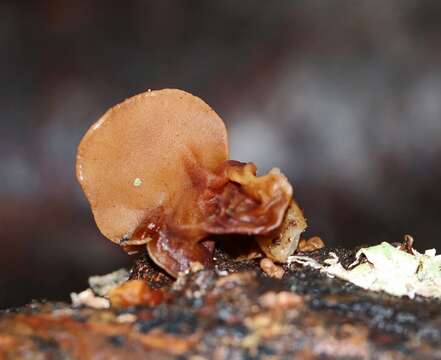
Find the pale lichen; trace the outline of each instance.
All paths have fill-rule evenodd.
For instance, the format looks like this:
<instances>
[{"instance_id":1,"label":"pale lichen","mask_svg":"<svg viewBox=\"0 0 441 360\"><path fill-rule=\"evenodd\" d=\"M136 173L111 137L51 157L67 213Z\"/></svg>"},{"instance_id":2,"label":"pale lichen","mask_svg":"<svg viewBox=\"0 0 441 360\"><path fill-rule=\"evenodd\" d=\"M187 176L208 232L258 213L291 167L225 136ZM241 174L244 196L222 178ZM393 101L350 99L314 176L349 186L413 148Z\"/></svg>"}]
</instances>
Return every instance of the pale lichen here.
<instances>
[{"instance_id":1,"label":"pale lichen","mask_svg":"<svg viewBox=\"0 0 441 360\"><path fill-rule=\"evenodd\" d=\"M427 250L422 254L412 248L413 255L406 251L401 247L396 247L386 242L377 245L360 249L356 255L356 261L347 268L344 268L335 253L322 264L313 259L308 257L293 256L288 260L318 269L330 276L337 277L350 282L364 289L375 291L382 291L395 296L407 296L412 299L417 295L441 299L441 255L436 255L436 249Z\"/></svg>"}]
</instances>

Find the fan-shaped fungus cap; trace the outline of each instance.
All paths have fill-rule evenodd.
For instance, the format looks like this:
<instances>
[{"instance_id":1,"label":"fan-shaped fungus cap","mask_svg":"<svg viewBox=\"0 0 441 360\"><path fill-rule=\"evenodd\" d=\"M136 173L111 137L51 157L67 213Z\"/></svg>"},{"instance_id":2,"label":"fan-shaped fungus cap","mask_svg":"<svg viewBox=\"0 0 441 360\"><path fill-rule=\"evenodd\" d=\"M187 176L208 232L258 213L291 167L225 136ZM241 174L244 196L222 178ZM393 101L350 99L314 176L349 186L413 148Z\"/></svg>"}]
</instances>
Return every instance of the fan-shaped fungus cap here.
<instances>
[{"instance_id":1,"label":"fan-shaped fungus cap","mask_svg":"<svg viewBox=\"0 0 441 360\"><path fill-rule=\"evenodd\" d=\"M264 176L257 177L254 164L228 161L228 146L226 130L223 121L207 104L200 99L180 90L167 89L158 91L150 91L133 97L107 111L88 131L79 145L77 157L77 177L90 203L98 228L109 239L120 244L128 251L137 246L146 245L152 259L173 276L190 268L193 262L207 266L211 264L213 247L211 242L205 241L210 234L229 234L268 235L280 227L292 196L292 188L286 178L276 169Z\"/></svg>"},{"instance_id":2,"label":"fan-shaped fungus cap","mask_svg":"<svg viewBox=\"0 0 441 360\"><path fill-rule=\"evenodd\" d=\"M77 177L90 203L98 228L106 237L115 242L131 238L133 232L142 221L154 210L160 207L173 208L184 193L194 192L194 186L186 169L185 161L194 161L202 168L213 171L228 158L227 134L224 123L216 113L202 100L183 91L168 89L159 91L151 91L132 97L107 111L88 131L78 147L77 160Z\"/></svg>"}]
</instances>

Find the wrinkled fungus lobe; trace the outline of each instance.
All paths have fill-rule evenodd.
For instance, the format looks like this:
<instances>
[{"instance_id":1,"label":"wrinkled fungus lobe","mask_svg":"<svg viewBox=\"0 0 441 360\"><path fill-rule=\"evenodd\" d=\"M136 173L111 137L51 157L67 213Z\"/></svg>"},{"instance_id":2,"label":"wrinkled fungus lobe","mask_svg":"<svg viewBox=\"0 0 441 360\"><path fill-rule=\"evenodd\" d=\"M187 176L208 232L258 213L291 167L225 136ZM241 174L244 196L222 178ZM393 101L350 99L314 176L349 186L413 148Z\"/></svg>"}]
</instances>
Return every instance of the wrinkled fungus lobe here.
<instances>
[{"instance_id":1,"label":"wrinkled fungus lobe","mask_svg":"<svg viewBox=\"0 0 441 360\"><path fill-rule=\"evenodd\" d=\"M193 263L199 263L206 267L211 265L214 244L209 235L233 234L256 235L260 246L267 256L277 261L286 261L284 252L277 251L281 244L292 253L297 245L298 237L306 226L301 212L292 199L292 187L279 169L273 169L266 175L257 177L255 164L228 160L228 144L225 126L221 118L202 100L180 90L167 89L158 91L150 91L133 97L107 111L88 131L78 147L77 162L77 177L89 201L98 227L104 236L119 244L128 252L134 252L146 247L150 256L156 263L173 276L190 268ZM296 221L291 223L298 231L283 242L280 232L288 207L292 209L294 203Z\"/></svg>"}]
</instances>

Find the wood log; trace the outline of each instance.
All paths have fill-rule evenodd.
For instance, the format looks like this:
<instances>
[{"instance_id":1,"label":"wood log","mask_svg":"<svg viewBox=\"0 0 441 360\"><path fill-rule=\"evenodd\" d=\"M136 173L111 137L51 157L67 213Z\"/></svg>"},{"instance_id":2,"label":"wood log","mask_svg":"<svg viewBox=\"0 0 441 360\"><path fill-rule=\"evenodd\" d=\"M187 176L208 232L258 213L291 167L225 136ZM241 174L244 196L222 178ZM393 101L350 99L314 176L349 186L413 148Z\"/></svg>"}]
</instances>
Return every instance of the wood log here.
<instances>
[{"instance_id":1,"label":"wood log","mask_svg":"<svg viewBox=\"0 0 441 360\"><path fill-rule=\"evenodd\" d=\"M441 358L441 307L439 301L417 297L412 300L364 290L346 282L325 275L316 270L292 264L284 266L285 273L282 279L269 278L260 268L257 260L234 261L217 249L215 268L196 271L181 276L175 281L161 271L144 255L137 259L131 274L131 278L145 280L150 288L163 289L165 295L163 303L153 306L140 305L120 308L99 309L76 307L66 303L39 302L17 309L2 311L0 315L0 359L147 359L283 359L290 358L313 359L408 359ZM354 259L354 250L332 249L346 265ZM321 261L328 256L330 249L321 249L305 254Z\"/></svg>"}]
</instances>

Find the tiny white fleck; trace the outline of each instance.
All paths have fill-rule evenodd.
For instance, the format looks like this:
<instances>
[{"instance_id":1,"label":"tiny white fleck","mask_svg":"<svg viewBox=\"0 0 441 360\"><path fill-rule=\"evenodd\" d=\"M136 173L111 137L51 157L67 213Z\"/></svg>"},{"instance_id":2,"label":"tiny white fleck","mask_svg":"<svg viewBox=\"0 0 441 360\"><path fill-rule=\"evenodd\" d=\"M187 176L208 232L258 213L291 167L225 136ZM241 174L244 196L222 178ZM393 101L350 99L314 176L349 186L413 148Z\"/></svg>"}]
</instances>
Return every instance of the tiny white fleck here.
<instances>
[{"instance_id":1,"label":"tiny white fleck","mask_svg":"<svg viewBox=\"0 0 441 360\"><path fill-rule=\"evenodd\" d=\"M133 182L133 184L135 187L139 187L142 183L142 180L139 178L135 178Z\"/></svg>"},{"instance_id":2,"label":"tiny white fleck","mask_svg":"<svg viewBox=\"0 0 441 360\"><path fill-rule=\"evenodd\" d=\"M100 121L98 122L96 122L92 127L93 130L95 130L99 128L100 126L101 128L102 122Z\"/></svg>"}]
</instances>

